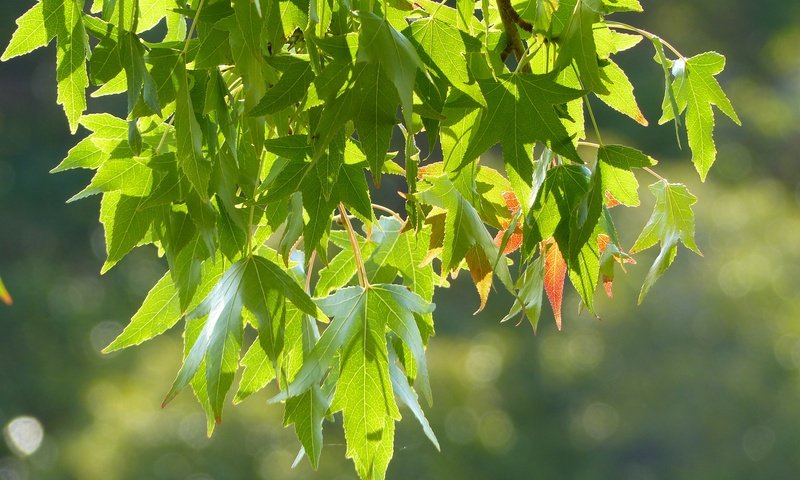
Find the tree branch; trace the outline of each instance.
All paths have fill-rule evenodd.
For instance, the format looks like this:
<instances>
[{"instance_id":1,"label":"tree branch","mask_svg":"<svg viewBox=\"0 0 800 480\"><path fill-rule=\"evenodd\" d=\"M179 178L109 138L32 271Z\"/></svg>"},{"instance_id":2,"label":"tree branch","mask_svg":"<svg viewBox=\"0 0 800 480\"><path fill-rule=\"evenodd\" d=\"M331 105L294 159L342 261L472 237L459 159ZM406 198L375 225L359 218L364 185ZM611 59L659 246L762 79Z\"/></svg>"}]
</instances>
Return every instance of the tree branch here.
<instances>
[{"instance_id":1,"label":"tree branch","mask_svg":"<svg viewBox=\"0 0 800 480\"><path fill-rule=\"evenodd\" d=\"M514 54L517 62L522 62L525 49L516 26L520 25L523 28L532 30L532 26L520 18L518 14L514 9L510 0L497 0L497 4L501 19L507 36L508 46L504 52L505 54L510 47ZM521 71L530 73L530 67L526 64Z\"/></svg>"}]
</instances>

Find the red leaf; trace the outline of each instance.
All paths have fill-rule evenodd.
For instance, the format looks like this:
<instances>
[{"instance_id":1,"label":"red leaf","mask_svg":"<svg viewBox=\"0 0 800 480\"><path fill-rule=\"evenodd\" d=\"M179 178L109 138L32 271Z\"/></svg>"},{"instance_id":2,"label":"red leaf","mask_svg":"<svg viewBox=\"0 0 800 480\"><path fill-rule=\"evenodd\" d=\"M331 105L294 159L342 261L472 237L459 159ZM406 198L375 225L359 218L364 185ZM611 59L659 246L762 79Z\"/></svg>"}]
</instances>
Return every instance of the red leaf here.
<instances>
[{"instance_id":1,"label":"red leaf","mask_svg":"<svg viewBox=\"0 0 800 480\"><path fill-rule=\"evenodd\" d=\"M543 242L542 249L544 252L545 257L544 288L553 311L558 330L562 329L562 320L561 311L563 295L567 266L557 244L553 238L551 238Z\"/></svg>"},{"instance_id":2,"label":"red leaf","mask_svg":"<svg viewBox=\"0 0 800 480\"><path fill-rule=\"evenodd\" d=\"M503 250L503 254L510 254L517 250L521 247L523 239L520 222L518 221L514 231L509 238L508 242ZM508 191L501 193L506 203L506 206L512 216L514 216L520 209L520 204L516 196L513 192ZM494 242L497 247L501 246L503 237L510 228L509 222L503 222L502 227L495 237Z\"/></svg>"},{"instance_id":3,"label":"red leaf","mask_svg":"<svg viewBox=\"0 0 800 480\"><path fill-rule=\"evenodd\" d=\"M512 215L516 214L520 209L520 205L519 201L514 193L515 192L507 191L502 193L503 197L506 202L506 206L511 214Z\"/></svg>"},{"instance_id":4,"label":"red leaf","mask_svg":"<svg viewBox=\"0 0 800 480\"><path fill-rule=\"evenodd\" d=\"M521 247L523 238L521 229L518 227L511 235L503 251L503 254L510 254L517 250ZM508 229L508 224L504 223L504 228L500 230L494 238L494 242L497 247L501 246L503 237Z\"/></svg>"}]
</instances>

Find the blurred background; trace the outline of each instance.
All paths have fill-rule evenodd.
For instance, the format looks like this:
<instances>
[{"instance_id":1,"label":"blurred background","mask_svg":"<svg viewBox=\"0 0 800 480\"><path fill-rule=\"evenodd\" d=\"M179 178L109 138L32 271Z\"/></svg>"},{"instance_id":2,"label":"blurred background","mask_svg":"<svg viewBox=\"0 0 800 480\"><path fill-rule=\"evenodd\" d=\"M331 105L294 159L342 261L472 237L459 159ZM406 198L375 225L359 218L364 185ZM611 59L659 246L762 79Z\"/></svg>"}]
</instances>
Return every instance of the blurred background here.
<instances>
[{"instance_id":1,"label":"blurred background","mask_svg":"<svg viewBox=\"0 0 800 480\"><path fill-rule=\"evenodd\" d=\"M635 305L639 286L657 251L648 251L615 282L615 299L599 301L600 320L578 311L576 294L565 299L565 331L556 332L547 307L536 337L527 325L497 324L511 302L497 295L479 317L470 315L479 302L465 274L437 299L437 334L429 347L435 403L427 414L443 448L440 454L431 447L408 411L399 426L389 478L446 479L795 479L800 471L800 214L800 54L800 3L793 0L754 2L742 0L642 0L646 13L627 20L668 39L687 56L713 49L726 54L729 64L720 79L745 125L739 129L718 115L718 163L702 185L689 164L689 152L675 147L673 125L643 129L595 102L604 134L643 149L661 161L660 171L673 181L684 181L701 200L696 206L698 240L704 259L682 249L673 268L662 278L641 307ZM106 356L98 352L120 331L165 267L150 248L135 252L101 279L98 274L105 254L96 197L65 206L64 201L89 181L89 172L48 175L75 141L55 100L54 47L0 66L0 272L15 300L13 307L0 307L0 480L51 479L356 479L352 466L345 458L341 426L328 424L320 471L314 474L306 462L289 469L299 447L291 430L281 428L282 407L266 405L267 391L226 410L226 419L211 439L206 438L204 414L187 391L163 411L158 407L180 364L180 333L176 331L132 350ZM644 112L654 125L660 115L662 70L651 61L652 49L644 43L619 59L631 76ZM6 46L16 19L33 1L0 2L0 45ZM628 248L648 217L651 203L635 212L615 210ZM94 102L95 111L110 106Z\"/></svg>"}]
</instances>

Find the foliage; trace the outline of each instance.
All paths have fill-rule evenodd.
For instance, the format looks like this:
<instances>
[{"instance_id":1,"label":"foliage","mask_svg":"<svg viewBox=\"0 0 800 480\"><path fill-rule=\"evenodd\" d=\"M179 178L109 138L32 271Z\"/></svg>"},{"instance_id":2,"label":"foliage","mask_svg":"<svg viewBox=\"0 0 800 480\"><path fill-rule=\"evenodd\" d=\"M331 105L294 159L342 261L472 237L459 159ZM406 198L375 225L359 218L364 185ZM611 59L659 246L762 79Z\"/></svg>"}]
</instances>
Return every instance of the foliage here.
<instances>
[{"instance_id":1,"label":"foliage","mask_svg":"<svg viewBox=\"0 0 800 480\"><path fill-rule=\"evenodd\" d=\"M448 287L447 276L468 269L479 293L479 310L485 306L495 276L516 298L507 319L522 313L536 329L545 292L561 327L561 301L567 277L590 312L599 282L610 295L615 265L633 261L621 246L611 215L614 205L639 206L637 169L654 174L655 210L630 253L661 243L661 250L642 288L640 300L676 257L678 239L695 252L692 193L650 170L656 161L633 147L604 144L590 103L594 97L645 127L648 123L635 101L632 84L612 57L649 38L666 79L662 121L685 128L695 167L703 179L715 158L713 104L738 123L738 118L714 77L724 66L724 57L712 51L688 58L650 32L606 19L613 12L642 10L637 0L543 0L458 2L455 9L438 2L290 0L96 0L87 10L82 0L42 0L22 16L2 60L25 54L56 40L58 95L73 133L81 126L90 132L53 171L83 168L97 170L89 185L71 200L102 194L100 220L106 230L107 272L138 245L154 244L169 266L123 333L105 350L110 351L145 342L185 319L185 359L165 403L189 384L207 413L209 434L222 417L223 405L241 365L244 369L235 402L275 381L281 392L272 400L286 402L285 425L293 424L302 448L314 467L320 459L323 421L342 411L348 454L362 478L383 478L392 453L399 402L408 406L434 445L439 446L418 402L417 390L431 402L424 349L434 332L432 299L435 287ZM371 201L386 174L404 179L405 217ZM127 93L127 118L86 112L89 83L94 97ZM503 150L503 173L479 159L498 142ZM587 143L585 109L597 143ZM392 151L395 133L403 136L402 154ZM428 161L440 146L442 162ZM585 147L597 149L596 159L588 158ZM513 262L505 255L520 252Z\"/></svg>"}]
</instances>

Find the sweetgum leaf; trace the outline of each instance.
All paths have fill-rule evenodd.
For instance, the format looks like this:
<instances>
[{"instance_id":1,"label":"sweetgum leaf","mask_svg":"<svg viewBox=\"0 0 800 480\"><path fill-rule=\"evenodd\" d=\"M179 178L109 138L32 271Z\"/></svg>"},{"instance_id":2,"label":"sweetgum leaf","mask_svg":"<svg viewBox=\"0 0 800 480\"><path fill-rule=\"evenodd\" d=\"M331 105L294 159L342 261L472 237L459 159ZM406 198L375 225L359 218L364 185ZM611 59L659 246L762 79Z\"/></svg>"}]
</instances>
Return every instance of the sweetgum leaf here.
<instances>
[{"instance_id":1,"label":"sweetgum leaf","mask_svg":"<svg viewBox=\"0 0 800 480\"><path fill-rule=\"evenodd\" d=\"M580 162L579 157L566 130L558 118L554 106L581 97L583 92L556 84L554 75L502 74L495 79L478 80L488 108L482 113L476 129L470 139L461 167L478 156L498 142L503 146L504 160L515 174L524 179L531 178L533 172L531 154L525 146L534 142L541 142L555 152Z\"/></svg>"},{"instance_id":2,"label":"sweetgum leaf","mask_svg":"<svg viewBox=\"0 0 800 480\"><path fill-rule=\"evenodd\" d=\"M391 342L388 343L390 377L394 393L397 399L409 408L420 423L426 435L436 448L441 451L439 443L419 403L417 395L409 384L408 378L400 369L397 362L397 356Z\"/></svg>"},{"instance_id":3,"label":"sweetgum leaf","mask_svg":"<svg viewBox=\"0 0 800 480\"><path fill-rule=\"evenodd\" d=\"M377 65L386 75L395 87L400 100L406 125L411 125L412 105L412 99L416 75L418 70L424 71L424 67L416 51L410 41L394 28L387 20L372 13L360 12L358 17L361 23L359 38L357 58L359 62L365 62Z\"/></svg>"},{"instance_id":4,"label":"sweetgum leaf","mask_svg":"<svg viewBox=\"0 0 800 480\"><path fill-rule=\"evenodd\" d=\"M610 92L603 80L603 76L598 63L597 51L593 33L593 26L600 18L600 6L598 0L578 0L564 31L559 39L561 46L556 62L556 70L568 68L573 61L577 67L582 84L585 89L602 94L609 94Z\"/></svg>"},{"instance_id":5,"label":"sweetgum leaf","mask_svg":"<svg viewBox=\"0 0 800 480\"><path fill-rule=\"evenodd\" d=\"M0 58L0 61L6 61L12 58L29 53L41 47L45 46L56 36L56 32L51 26L53 23L55 11L52 7L57 4L52 2L38 2L16 20L17 27L12 36L11 40ZM49 8L44 8L46 3Z\"/></svg>"},{"instance_id":6,"label":"sweetgum leaf","mask_svg":"<svg viewBox=\"0 0 800 480\"><path fill-rule=\"evenodd\" d=\"M238 390L233 400L234 404L239 403L254 393L264 388L269 382L275 378L276 374L273 363L262 346L260 341L257 337L252 343L245 354L240 361L241 365L244 369Z\"/></svg>"},{"instance_id":7,"label":"sweetgum leaf","mask_svg":"<svg viewBox=\"0 0 800 480\"><path fill-rule=\"evenodd\" d=\"M228 269L203 302L186 317L190 320L208 315L198 339L194 342L174 383L163 404L168 403L179 391L189 383L199 369L201 362L205 361L207 393L215 418L220 421L224 399L238 367L243 329L242 308L246 307L257 316L260 330L271 329L267 300L274 294L285 297L304 312L325 318L302 289L284 270L263 257L254 256L236 262Z\"/></svg>"},{"instance_id":8,"label":"sweetgum leaf","mask_svg":"<svg viewBox=\"0 0 800 480\"><path fill-rule=\"evenodd\" d=\"M87 55L88 45L82 14L76 2L70 1L44 0L44 11L47 18L51 15L57 20L54 25L57 41L57 63L56 78L58 86L57 101L64 108L72 133L76 132L78 125L78 121L87 107L85 90L90 85L85 63ZM47 28L47 19L45 25Z\"/></svg>"},{"instance_id":9,"label":"sweetgum leaf","mask_svg":"<svg viewBox=\"0 0 800 480\"><path fill-rule=\"evenodd\" d=\"M671 103L665 103L663 115L658 123L662 124L676 117L675 107L678 115L686 110L686 129L693 162L701 180L705 180L707 174L716 158L716 148L713 137L713 130L715 122L712 105L714 105L738 125L742 124L729 100L714 76L721 73L725 65L725 57L715 52L705 52L685 60L683 73L676 77L672 85L675 92L676 107ZM683 62L682 59L675 62Z\"/></svg>"},{"instance_id":10,"label":"sweetgum leaf","mask_svg":"<svg viewBox=\"0 0 800 480\"><path fill-rule=\"evenodd\" d=\"M561 310L564 286L567 270L567 265L559 249L558 245L552 238L543 243L543 255L545 259L544 274L544 288L553 311L557 328L561 331L562 325L562 319Z\"/></svg>"},{"instance_id":11,"label":"sweetgum leaf","mask_svg":"<svg viewBox=\"0 0 800 480\"><path fill-rule=\"evenodd\" d=\"M685 246L699 255L702 255L695 242L694 235L694 214L691 207L696 201L696 197L689 192L685 185L660 181L650 185L650 189L656 199L653 213L631 249L632 254L649 248L660 242L662 248L650 269L641 290L638 301L642 302L650 288L671 264L677 253L678 240L682 242Z\"/></svg>"},{"instance_id":12,"label":"sweetgum leaf","mask_svg":"<svg viewBox=\"0 0 800 480\"><path fill-rule=\"evenodd\" d=\"M275 113L300 101L304 98L314 77L310 62L299 59L295 57L289 57L291 61L281 76L277 83L268 90L266 94L259 102L249 113L251 116L258 116Z\"/></svg>"},{"instance_id":13,"label":"sweetgum leaf","mask_svg":"<svg viewBox=\"0 0 800 480\"><path fill-rule=\"evenodd\" d=\"M604 145L598 151L598 167L602 173L602 185L604 190L612 195L617 202L629 206L636 206L640 204L638 193L638 183L632 169L653 166L656 162L652 158L633 148L620 145Z\"/></svg>"},{"instance_id":14,"label":"sweetgum leaf","mask_svg":"<svg viewBox=\"0 0 800 480\"><path fill-rule=\"evenodd\" d=\"M443 273L456 269L471 249L475 247L481 250L483 255L490 260L491 265L497 264L496 275L507 288L512 289L512 283L507 264L503 261L495 262L500 253L474 207L460 194L446 175L442 175L426 179L431 186L417 194L419 200L423 203L445 209L447 212L445 222L445 227L441 257Z\"/></svg>"},{"instance_id":15,"label":"sweetgum leaf","mask_svg":"<svg viewBox=\"0 0 800 480\"><path fill-rule=\"evenodd\" d=\"M525 317L527 317L535 333L540 319L543 297L544 275L544 256L540 255L528 265L518 279L516 285L519 290L519 296L520 300L516 301L509 312L502 320L504 322L509 320L522 312Z\"/></svg>"}]
</instances>

